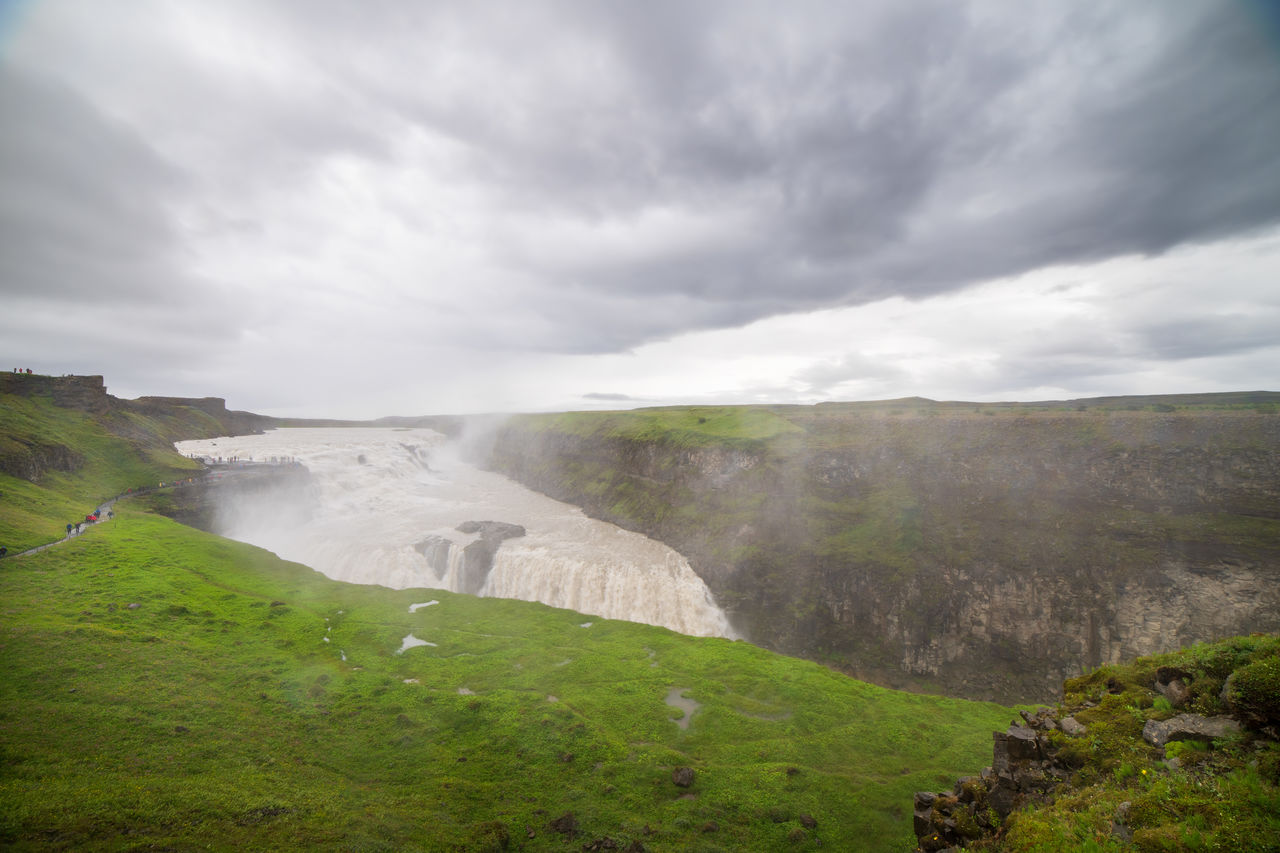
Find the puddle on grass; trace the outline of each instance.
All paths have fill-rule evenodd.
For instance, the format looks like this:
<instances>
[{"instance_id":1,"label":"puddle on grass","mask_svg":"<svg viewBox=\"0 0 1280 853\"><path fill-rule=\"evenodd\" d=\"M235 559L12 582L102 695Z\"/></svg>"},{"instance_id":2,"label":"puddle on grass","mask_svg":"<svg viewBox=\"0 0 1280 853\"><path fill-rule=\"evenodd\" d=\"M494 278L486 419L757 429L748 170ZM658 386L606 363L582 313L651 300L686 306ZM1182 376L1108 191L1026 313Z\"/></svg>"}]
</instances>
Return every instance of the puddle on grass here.
<instances>
[{"instance_id":1,"label":"puddle on grass","mask_svg":"<svg viewBox=\"0 0 1280 853\"><path fill-rule=\"evenodd\" d=\"M409 649L414 647L423 646L436 647L437 644L417 638L411 633L403 637L402 646L397 650L396 654L402 654Z\"/></svg>"},{"instance_id":2,"label":"puddle on grass","mask_svg":"<svg viewBox=\"0 0 1280 853\"><path fill-rule=\"evenodd\" d=\"M466 696L475 695L475 692L465 687L458 687L457 694Z\"/></svg>"},{"instance_id":3,"label":"puddle on grass","mask_svg":"<svg viewBox=\"0 0 1280 853\"><path fill-rule=\"evenodd\" d=\"M433 600L423 603L416 603L409 605L408 612L413 613L420 609L439 604L439 600Z\"/></svg>"},{"instance_id":4,"label":"puddle on grass","mask_svg":"<svg viewBox=\"0 0 1280 853\"><path fill-rule=\"evenodd\" d=\"M684 711L684 715L675 721L681 729L687 730L693 713L702 705L682 694L688 688L671 688L664 701L670 706Z\"/></svg>"},{"instance_id":5,"label":"puddle on grass","mask_svg":"<svg viewBox=\"0 0 1280 853\"><path fill-rule=\"evenodd\" d=\"M584 628L590 628L593 624L593 622L583 622L585 623L581 623L579 627Z\"/></svg>"}]
</instances>

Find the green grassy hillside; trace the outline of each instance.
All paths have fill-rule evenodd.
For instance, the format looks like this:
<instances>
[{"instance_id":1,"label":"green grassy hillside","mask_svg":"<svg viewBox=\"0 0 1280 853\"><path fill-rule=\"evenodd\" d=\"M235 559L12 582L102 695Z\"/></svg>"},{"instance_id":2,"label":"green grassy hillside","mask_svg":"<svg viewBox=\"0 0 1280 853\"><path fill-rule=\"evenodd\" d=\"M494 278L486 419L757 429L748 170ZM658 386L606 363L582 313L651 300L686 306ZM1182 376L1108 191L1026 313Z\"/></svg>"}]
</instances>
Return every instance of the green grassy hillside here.
<instances>
[{"instance_id":1,"label":"green grassy hillside","mask_svg":"<svg viewBox=\"0 0 1280 853\"><path fill-rule=\"evenodd\" d=\"M174 417L150 418L131 412L115 412L102 416L54 405L49 398L0 395L0 541L12 554L61 537L66 523L81 520L101 502L130 488L155 485L160 482L191 476L201 465L174 452L168 437L185 428L189 432L212 431L216 436L216 425L200 412L190 411L188 420L176 423Z\"/></svg>"},{"instance_id":2,"label":"green grassy hillside","mask_svg":"<svg viewBox=\"0 0 1280 853\"><path fill-rule=\"evenodd\" d=\"M912 791L938 787L990 758L990 731L1007 723L1011 711L996 705L893 692L739 642L685 637L660 628L594 618L530 603L338 583L255 548L189 529L151 513L142 498L116 504L116 519L39 555L0 560L0 846L17 850L222 849L469 850L609 849L698 850L910 849ZM4 397L6 440L58 443L79 456L74 470L48 472L35 483L5 474L0 511L5 536L20 545L55 538L64 517L124 488L155 483L186 465L180 456L114 436L90 416ZM690 716L667 703L674 693L698 704ZM673 770L692 768L692 785L676 786ZM428 643L400 650L409 634Z\"/></svg>"}]
</instances>

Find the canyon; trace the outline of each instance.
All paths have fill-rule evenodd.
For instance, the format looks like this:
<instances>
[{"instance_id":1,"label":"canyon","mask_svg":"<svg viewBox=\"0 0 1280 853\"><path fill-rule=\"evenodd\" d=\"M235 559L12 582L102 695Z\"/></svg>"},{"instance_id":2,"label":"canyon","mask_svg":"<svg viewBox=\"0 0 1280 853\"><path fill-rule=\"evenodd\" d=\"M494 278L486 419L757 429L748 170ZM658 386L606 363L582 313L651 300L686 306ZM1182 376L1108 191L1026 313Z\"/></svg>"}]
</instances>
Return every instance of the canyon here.
<instances>
[{"instance_id":1,"label":"canyon","mask_svg":"<svg viewBox=\"0 0 1280 853\"><path fill-rule=\"evenodd\" d=\"M920 399L807 406L708 407L514 416L496 424L453 417L392 418L374 422L292 421L227 410L222 398L111 398L99 377L0 376L2 393L47 397L58 406L89 412L115 434L132 435L139 417L162 427L164 441L249 433L280 426L416 426L464 436L478 462L548 496L582 508L586 514L660 541L684 555L742 637L765 648L813 660L883 685L1005 702L1054 699L1063 680L1100 665L1243 633L1280 630L1280 394L1272 392L1093 399L1031 404L939 403ZM27 436L0 445L0 470L30 481L84 464L78 453L50 438ZM208 503L184 498L172 513L199 524Z\"/></svg>"},{"instance_id":2,"label":"canyon","mask_svg":"<svg viewBox=\"0 0 1280 853\"><path fill-rule=\"evenodd\" d=\"M685 555L745 639L774 650L815 660L867 680L896 687L1002 701L1055 698L1063 680L1103 664L1237 634L1280 628L1280 424L1271 394L1251 397L1137 398L1032 405L946 404L915 400L792 407L756 407L518 416L499 429L487 454L491 468L593 515L667 543Z\"/></svg>"}]
</instances>

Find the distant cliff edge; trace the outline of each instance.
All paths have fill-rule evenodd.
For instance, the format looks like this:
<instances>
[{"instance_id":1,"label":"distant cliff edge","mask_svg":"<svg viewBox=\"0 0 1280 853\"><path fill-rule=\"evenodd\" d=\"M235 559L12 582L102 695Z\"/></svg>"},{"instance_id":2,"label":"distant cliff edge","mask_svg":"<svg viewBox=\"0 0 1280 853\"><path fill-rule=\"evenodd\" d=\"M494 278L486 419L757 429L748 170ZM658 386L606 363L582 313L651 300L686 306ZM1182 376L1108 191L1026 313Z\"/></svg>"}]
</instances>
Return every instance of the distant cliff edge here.
<instances>
[{"instance_id":1,"label":"distant cliff edge","mask_svg":"<svg viewBox=\"0 0 1280 853\"><path fill-rule=\"evenodd\" d=\"M812 659L882 684L1006 701L1054 698L1061 682L1086 668L1240 633L1280 628L1280 393L1071 401L1052 404L943 404L917 399L874 404L686 409L518 416L499 430L488 465L547 495L582 506L588 514L658 538L685 554L746 638L768 648Z\"/></svg>"},{"instance_id":2,"label":"distant cliff edge","mask_svg":"<svg viewBox=\"0 0 1280 853\"><path fill-rule=\"evenodd\" d=\"M275 419L247 412L228 410L222 398L141 397L135 400L120 399L108 394L102 376L53 376L19 373L0 373L0 394L46 400L59 408L82 412L99 422L111 433L127 438L140 447L161 447L171 450L174 440L254 433L275 425ZM80 455L50 437L32 435L23 437L6 436L0 444L0 471L34 482L50 471L74 471L83 463Z\"/></svg>"}]
</instances>

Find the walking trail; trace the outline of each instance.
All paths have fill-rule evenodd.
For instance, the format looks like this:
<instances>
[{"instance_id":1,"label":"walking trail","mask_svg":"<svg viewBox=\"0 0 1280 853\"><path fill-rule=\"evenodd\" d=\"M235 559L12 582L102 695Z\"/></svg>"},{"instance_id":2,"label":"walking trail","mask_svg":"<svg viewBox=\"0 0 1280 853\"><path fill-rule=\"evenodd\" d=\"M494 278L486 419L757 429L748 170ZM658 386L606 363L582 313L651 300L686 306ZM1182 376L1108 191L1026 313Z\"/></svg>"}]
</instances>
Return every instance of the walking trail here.
<instances>
[{"instance_id":1,"label":"walking trail","mask_svg":"<svg viewBox=\"0 0 1280 853\"><path fill-rule=\"evenodd\" d=\"M132 497L157 491L161 487L145 487L127 491L116 496L100 502L92 514L97 516L98 521L86 521L79 523L62 538L19 552L7 554L6 559L34 554L67 542L82 535L93 526L110 521L113 515L112 508L116 501L128 497ZM169 487L180 485L173 482ZM80 529L82 523L84 530Z\"/></svg>"}]
</instances>

